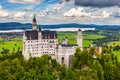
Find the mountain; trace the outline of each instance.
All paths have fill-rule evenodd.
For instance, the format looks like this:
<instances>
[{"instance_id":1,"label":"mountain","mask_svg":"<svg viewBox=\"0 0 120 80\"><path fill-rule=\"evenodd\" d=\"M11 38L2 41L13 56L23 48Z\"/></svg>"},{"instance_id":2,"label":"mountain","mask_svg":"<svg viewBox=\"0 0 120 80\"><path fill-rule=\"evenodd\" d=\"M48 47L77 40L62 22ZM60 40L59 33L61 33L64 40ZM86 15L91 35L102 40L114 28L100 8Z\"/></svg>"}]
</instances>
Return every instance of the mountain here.
<instances>
[{"instance_id":1,"label":"mountain","mask_svg":"<svg viewBox=\"0 0 120 80\"><path fill-rule=\"evenodd\" d=\"M47 25L38 25L38 29L40 27L42 27L42 29L50 29L63 28L90 28L103 29L107 29L105 28L110 29L118 29L116 30L120 29L120 25L102 25L88 24L81 24L73 23L69 23L67 24L61 24ZM9 22L7 23L0 23L0 30L22 30L31 29L32 28L32 24L30 23L24 23L26 24L15 22Z\"/></svg>"}]
</instances>

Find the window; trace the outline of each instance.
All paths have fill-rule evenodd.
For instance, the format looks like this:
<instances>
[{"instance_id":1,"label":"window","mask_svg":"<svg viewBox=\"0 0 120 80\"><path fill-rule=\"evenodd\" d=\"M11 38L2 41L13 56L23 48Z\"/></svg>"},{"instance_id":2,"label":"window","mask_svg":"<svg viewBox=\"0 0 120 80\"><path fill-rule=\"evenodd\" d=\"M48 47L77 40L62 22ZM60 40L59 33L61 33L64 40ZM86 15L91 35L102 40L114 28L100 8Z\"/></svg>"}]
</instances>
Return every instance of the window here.
<instances>
[{"instance_id":1,"label":"window","mask_svg":"<svg viewBox=\"0 0 120 80\"><path fill-rule=\"evenodd\" d=\"M62 62L60 63L64 64L64 57L62 57Z\"/></svg>"}]
</instances>

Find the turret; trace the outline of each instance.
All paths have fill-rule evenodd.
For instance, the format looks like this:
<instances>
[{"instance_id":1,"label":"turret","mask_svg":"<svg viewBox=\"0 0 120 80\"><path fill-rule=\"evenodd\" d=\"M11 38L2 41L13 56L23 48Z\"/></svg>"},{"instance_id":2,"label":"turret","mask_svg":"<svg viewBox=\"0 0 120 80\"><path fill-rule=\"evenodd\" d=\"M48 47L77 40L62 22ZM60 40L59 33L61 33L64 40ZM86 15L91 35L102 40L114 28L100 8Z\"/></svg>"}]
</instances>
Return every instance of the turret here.
<instances>
[{"instance_id":1,"label":"turret","mask_svg":"<svg viewBox=\"0 0 120 80\"><path fill-rule=\"evenodd\" d=\"M82 36L82 30L80 29L78 29L78 36Z\"/></svg>"},{"instance_id":2,"label":"turret","mask_svg":"<svg viewBox=\"0 0 120 80\"><path fill-rule=\"evenodd\" d=\"M68 37L65 38L65 43L68 44Z\"/></svg>"},{"instance_id":3,"label":"turret","mask_svg":"<svg viewBox=\"0 0 120 80\"><path fill-rule=\"evenodd\" d=\"M32 30L35 30L33 31L37 30L37 24L35 16L35 14L33 19L32 26Z\"/></svg>"},{"instance_id":4,"label":"turret","mask_svg":"<svg viewBox=\"0 0 120 80\"><path fill-rule=\"evenodd\" d=\"M79 28L77 38L77 42L78 46L82 49L82 30L80 29Z\"/></svg>"},{"instance_id":5,"label":"turret","mask_svg":"<svg viewBox=\"0 0 120 80\"><path fill-rule=\"evenodd\" d=\"M41 39L42 39L42 32L41 27L39 27L38 38Z\"/></svg>"}]
</instances>

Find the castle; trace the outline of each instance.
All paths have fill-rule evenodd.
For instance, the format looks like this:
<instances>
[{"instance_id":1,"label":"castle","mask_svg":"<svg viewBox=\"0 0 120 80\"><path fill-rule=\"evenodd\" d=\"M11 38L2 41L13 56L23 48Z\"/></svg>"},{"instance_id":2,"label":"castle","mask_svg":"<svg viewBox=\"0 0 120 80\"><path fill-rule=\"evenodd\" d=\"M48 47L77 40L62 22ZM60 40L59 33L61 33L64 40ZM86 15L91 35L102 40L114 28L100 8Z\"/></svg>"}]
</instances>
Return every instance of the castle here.
<instances>
[{"instance_id":1,"label":"castle","mask_svg":"<svg viewBox=\"0 0 120 80\"><path fill-rule=\"evenodd\" d=\"M49 55L54 59L61 64L66 64L67 67L69 67L72 59L76 50L76 48L79 46L82 50L82 33L81 29L78 30L77 41L77 45L72 45L68 44L68 40L67 38L59 44L58 43L57 32L55 31L51 31L47 30L43 31L42 30L40 27L38 31L37 28L37 24L35 16L34 16L32 24L32 30L28 31L25 31L23 35L23 49L22 53L25 59L27 60L31 57L40 57L45 54L48 54Z\"/></svg>"}]
</instances>

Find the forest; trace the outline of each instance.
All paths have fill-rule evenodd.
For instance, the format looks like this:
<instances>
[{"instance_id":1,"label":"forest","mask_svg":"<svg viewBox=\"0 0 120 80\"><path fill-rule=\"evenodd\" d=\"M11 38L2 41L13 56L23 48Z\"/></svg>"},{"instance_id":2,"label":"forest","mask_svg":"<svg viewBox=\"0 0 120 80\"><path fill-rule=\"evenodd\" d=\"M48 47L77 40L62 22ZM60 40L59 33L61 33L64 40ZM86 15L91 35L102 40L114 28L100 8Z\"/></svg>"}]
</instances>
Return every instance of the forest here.
<instances>
[{"instance_id":1,"label":"forest","mask_svg":"<svg viewBox=\"0 0 120 80\"><path fill-rule=\"evenodd\" d=\"M119 29L108 29L110 28L102 30L98 29L97 29L94 31L84 31L83 34L83 44L84 50L82 51L78 48L77 48L73 59L70 67L68 69L65 64L61 65L53 59L48 55L44 55L41 57L30 58L29 60L25 60L22 55L22 38L12 38L8 39L0 38L0 80L120 80L120 44ZM76 44L76 37L77 33L75 32L58 32L58 41L61 42L61 40L67 36L70 44ZM90 44L94 44L97 46L102 46L102 54L97 53L93 47L89 48L90 47ZM94 54L97 57L93 57Z\"/></svg>"},{"instance_id":2,"label":"forest","mask_svg":"<svg viewBox=\"0 0 120 80\"><path fill-rule=\"evenodd\" d=\"M24 60L23 55L22 57L22 52L20 51L10 54L5 54L0 56L0 80L120 80L120 63L118 62L118 58L110 50L110 48L104 48L102 54L97 53L94 48L95 47L91 47L89 50L85 49L82 51L81 52L80 48L77 48L73 59L70 67L68 69L65 64L61 65L55 61L57 60L51 58L49 55L44 55L41 57L36 57L32 58L32 57L28 60ZM95 59L93 56L94 54L96 57Z\"/></svg>"}]
</instances>

